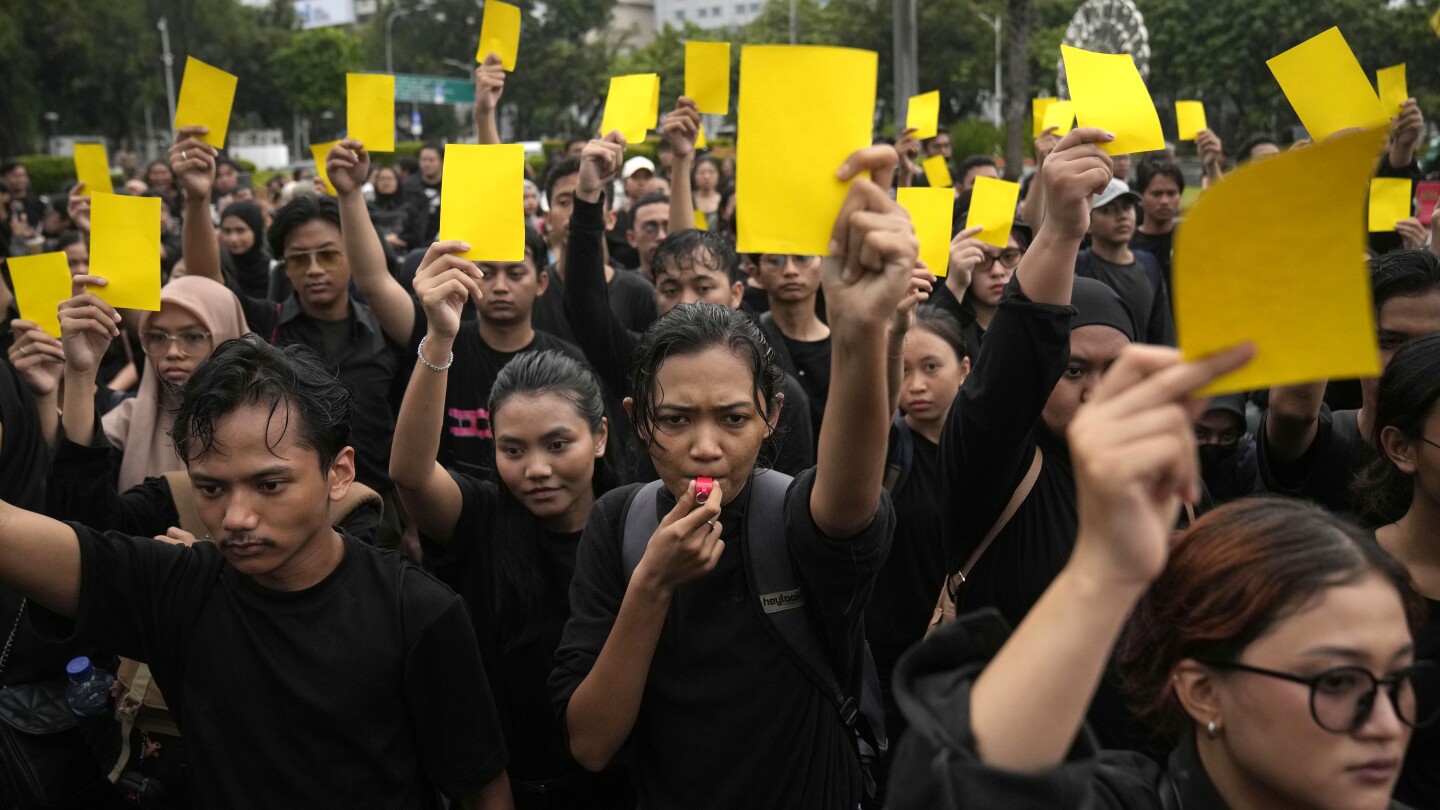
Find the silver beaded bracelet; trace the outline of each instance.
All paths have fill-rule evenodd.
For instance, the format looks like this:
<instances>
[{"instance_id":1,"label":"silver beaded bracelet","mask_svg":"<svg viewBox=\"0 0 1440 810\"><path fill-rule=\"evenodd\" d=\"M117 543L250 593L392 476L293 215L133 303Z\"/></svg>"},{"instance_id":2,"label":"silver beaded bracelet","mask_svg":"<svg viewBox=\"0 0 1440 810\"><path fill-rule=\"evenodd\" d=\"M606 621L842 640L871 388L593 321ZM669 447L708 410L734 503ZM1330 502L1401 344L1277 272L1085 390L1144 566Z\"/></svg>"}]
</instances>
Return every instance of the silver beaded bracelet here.
<instances>
[{"instance_id":1,"label":"silver beaded bracelet","mask_svg":"<svg viewBox=\"0 0 1440 810\"><path fill-rule=\"evenodd\" d=\"M425 356L423 352L426 343L428 339L428 334L422 338L417 348L417 355L420 361L430 369L436 372L445 372L453 365L454 357L453 351L449 352L449 356L444 366L437 366L431 363Z\"/></svg>"}]
</instances>

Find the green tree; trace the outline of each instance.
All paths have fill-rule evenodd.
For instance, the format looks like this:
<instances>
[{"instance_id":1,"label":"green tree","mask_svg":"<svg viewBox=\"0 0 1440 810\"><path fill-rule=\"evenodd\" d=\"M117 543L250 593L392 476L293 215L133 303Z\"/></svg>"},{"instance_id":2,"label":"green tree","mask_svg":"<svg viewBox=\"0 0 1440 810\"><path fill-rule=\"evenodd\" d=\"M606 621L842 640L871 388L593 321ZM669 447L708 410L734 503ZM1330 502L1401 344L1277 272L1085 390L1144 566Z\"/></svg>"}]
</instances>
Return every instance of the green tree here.
<instances>
[{"instance_id":1,"label":"green tree","mask_svg":"<svg viewBox=\"0 0 1440 810\"><path fill-rule=\"evenodd\" d=\"M346 73L358 71L363 63L360 41L352 35L338 28L317 28L298 33L284 46L274 52L269 59L269 66L275 77L276 84L294 110L303 114L312 114L340 108L344 103Z\"/></svg>"}]
</instances>

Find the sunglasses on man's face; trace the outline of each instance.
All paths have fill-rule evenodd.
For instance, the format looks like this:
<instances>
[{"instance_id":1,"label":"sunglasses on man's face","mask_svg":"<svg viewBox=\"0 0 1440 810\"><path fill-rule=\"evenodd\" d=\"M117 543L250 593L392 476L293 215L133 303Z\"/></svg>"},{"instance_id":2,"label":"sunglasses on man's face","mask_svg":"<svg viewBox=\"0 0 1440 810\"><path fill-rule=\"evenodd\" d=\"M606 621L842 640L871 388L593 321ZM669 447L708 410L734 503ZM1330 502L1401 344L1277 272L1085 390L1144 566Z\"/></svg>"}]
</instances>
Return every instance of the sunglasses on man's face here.
<instances>
[{"instance_id":1,"label":"sunglasses on man's face","mask_svg":"<svg viewBox=\"0 0 1440 810\"><path fill-rule=\"evenodd\" d=\"M293 253L285 255L283 260L288 273L302 273L309 270L312 260L324 270L328 272L338 269L345 254L341 251L330 248Z\"/></svg>"}]
</instances>

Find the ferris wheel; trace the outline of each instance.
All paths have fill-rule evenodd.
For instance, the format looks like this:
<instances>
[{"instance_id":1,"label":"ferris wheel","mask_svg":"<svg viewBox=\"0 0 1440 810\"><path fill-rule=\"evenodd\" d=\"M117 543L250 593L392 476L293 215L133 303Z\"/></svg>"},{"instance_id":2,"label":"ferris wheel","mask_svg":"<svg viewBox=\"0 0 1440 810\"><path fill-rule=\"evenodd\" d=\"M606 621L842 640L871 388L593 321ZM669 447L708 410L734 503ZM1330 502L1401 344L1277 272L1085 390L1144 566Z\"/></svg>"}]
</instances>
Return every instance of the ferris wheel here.
<instances>
[{"instance_id":1,"label":"ferris wheel","mask_svg":"<svg viewBox=\"0 0 1440 810\"><path fill-rule=\"evenodd\" d=\"M1063 39L1064 44L1090 51L1115 54L1131 54L1142 78L1148 81L1150 50L1147 30L1143 16L1131 0L1086 0L1071 19ZM1057 62L1057 88L1060 99L1070 97L1063 59Z\"/></svg>"}]
</instances>

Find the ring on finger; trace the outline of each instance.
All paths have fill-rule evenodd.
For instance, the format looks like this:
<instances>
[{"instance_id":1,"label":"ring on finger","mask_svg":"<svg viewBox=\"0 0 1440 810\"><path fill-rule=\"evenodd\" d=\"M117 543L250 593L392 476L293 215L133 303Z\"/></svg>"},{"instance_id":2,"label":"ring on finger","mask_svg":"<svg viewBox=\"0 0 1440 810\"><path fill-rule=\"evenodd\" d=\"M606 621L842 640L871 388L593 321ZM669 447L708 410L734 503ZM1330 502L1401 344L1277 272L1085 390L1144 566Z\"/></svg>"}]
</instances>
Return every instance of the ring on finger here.
<instances>
[{"instance_id":1,"label":"ring on finger","mask_svg":"<svg viewBox=\"0 0 1440 810\"><path fill-rule=\"evenodd\" d=\"M182 150L181 155L182 160L188 160L187 150Z\"/></svg>"},{"instance_id":2,"label":"ring on finger","mask_svg":"<svg viewBox=\"0 0 1440 810\"><path fill-rule=\"evenodd\" d=\"M22 355L28 355L30 352L30 346L26 345L21 348Z\"/></svg>"}]
</instances>

